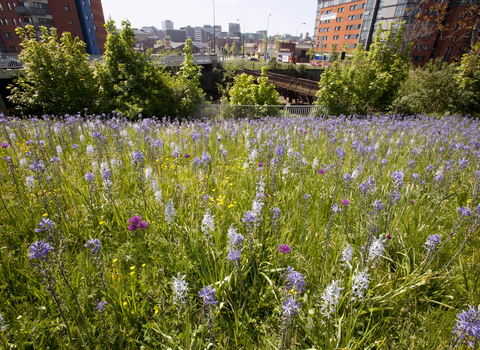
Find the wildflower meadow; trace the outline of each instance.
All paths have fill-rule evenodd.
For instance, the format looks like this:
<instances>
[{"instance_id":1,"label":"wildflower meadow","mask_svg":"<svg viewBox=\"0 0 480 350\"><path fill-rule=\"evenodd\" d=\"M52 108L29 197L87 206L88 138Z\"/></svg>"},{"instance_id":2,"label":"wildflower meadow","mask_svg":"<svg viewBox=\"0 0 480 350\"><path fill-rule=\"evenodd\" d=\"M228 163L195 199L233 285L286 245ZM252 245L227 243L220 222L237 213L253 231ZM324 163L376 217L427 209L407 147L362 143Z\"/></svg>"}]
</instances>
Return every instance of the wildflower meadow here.
<instances>
[{"instance_id":1,"label":"wildflower meadow","mask_svg":"<svg viewBox=\"0 0 480 350\"><path fill-rule=\"evenodd\" d=\"M116 114L92 115L86 113L61 117L0 118L0 347L7 349L463 349L480 349L480 121L466 117L408 117L392 115L266 118L251 120L175 120L152 118L131 122Z\"/></svg>"}]
</instances>

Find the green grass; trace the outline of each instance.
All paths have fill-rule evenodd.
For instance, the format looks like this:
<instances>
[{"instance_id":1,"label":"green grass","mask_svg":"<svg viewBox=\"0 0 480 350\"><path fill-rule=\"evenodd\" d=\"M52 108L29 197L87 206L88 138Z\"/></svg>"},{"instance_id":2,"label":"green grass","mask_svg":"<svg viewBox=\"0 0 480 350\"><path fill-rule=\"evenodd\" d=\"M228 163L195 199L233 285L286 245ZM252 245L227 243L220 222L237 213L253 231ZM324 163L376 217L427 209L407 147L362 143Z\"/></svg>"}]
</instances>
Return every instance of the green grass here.
<instances>
[{"instance_id":1,"label":"green grass","mask_svg":"<svg viewBox=\"0 0 480 350\"><path fill-rule=\"evenodd\" d=\"M479 203L476 149L471 141L478 139L478 122L460 118L439 119L423 117L410 120L387 118L268 118L252 121L221 120L207 125L198 121L184 124L144 121L133 124L122 120L102 120L91 117L87 120L2 120L1 140L11 146L0 149L0 219L0 311L9 327L0 332L0 342L9 348L28 349L169 349L203 349L215 342L217 349L278 349L283 336L282 349L449 349L456 314L469 305L479 305L479 255L478 218L460 218L456 208L467 206L473 209ZM51 275L55 283L52 293L60 299L60 309L28 255L32 242L48 238L45 232L34 232L41 218L54 221L57 251L51 255ZM228 251L227 230L233 224L245 238L239 272L226 258ZM209 337L209 328L198 292L206 285L214 285L218 302L214 309L213 337ZM252 209L260 178L264 180L262 219L250 230L242 222L245 212ZM342 289L334 312L328 319L322 311L324 291L334 279ZM375 266L361 254L368 236L384 239L385 249ZM305 276L306 286L302 294L287 290L282 275L288 265ZM179 309L173 302L173 277L184 274L189 289L187 305ZM355 299L352 289L355 277L361 270L371 274L364 300ZM446 244L429 261L424 246L427 237L437 233ZM298 314L286 320L281 307L287 294L301 304ZM86 241L95 238L101 239L102 253L96 265ZM214 216L215 228L208 236L202 232L202 221L207 208ZM149 223L146 230L128 231L129 219L136 214ZM35 174L28 168L35 158L41 160L46 168L29 186L27 178ZM113 178L110 190L103 186L100 163L107 162ZM285 156L277 169L272 162L277 144L285 145ZM372 176L377 190L364 196L358 186ZM165 218L166 203L171 200L177 213L172 225ZM396 188L391 175L396 170L404 170L404 185ZM206 152L212 157L208 166L195 166L193 160ZM353 259L347 263L340 261L347 243L354 249ZM130 155L141 150L146 160L136 167ZM97 299L108 302L104 315L94 310ZM277 206L281 211L280 221L274 225L270 210ZM383 201L384 209L375 214L371 205L375 199ZM284 257L278 250L280 244L289 244L293 251ZM433 178L452 160L452 170L444 170L441 182ZM358 169L358 177L348 184L342 178ZM340 147L347 152L343 162L338 159L335 150ZM84 175L91 170L96 178L91 186ZM468 159L468 167L460 170L457 160ZM337 203L343 210L335 216L330 209ZM347 208L339 203L344 197L352 202ZM472 148L466 149L450 146L460 142ZM394 190L401 194L397 203L391 198ZM355 139L361 144L362 152L354 151ZM414 180L412 173L419 173L424 184ZM162 198L155 197L155 179ZM202 134L194 143L191 132ZM92 154L87 151L88 144L96 148ZM250 158L253 149L257 149L257 158ZM312 195L306 203L303 194ZM106 285L104 289L98 263ZM60 162L49 161L56 155ZM180 157L171 156L178 149ZM415 159L414 169L408 164Z\"/></svg>"}]
</instances>

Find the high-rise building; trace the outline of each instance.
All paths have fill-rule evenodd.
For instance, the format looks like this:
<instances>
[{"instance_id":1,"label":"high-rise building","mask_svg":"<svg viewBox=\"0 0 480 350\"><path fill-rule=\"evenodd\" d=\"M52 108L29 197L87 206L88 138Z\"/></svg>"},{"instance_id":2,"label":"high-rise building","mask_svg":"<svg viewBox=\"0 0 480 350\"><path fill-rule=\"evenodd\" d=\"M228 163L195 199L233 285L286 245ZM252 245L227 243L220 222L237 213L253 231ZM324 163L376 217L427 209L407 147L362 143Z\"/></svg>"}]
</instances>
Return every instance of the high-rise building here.
<instances>
[{"instance_id":1,"label":"high-rise building","mask_svg":"<svg viewBox=\"0 0 480 350\"><path fill-rule=\"evenodd\" d=\"M229 23L229 29L228 36L232 37L239 36L241 32L240 23Z\"/></svg>"},{"instance_id":2,"label":"high-rise building","mask_svg":"<svg viewBox=\"0 0 480 350\"><path fill-rule=\"evenodd\" d=\"M404 41L414 43L410 55L414 64L422 66L431 59L441 57L445 62L450 62L455 58L459 58L465 52L472 34L468 30L475 21L467 7L454 0L449 0L443 14L438 12L438 1L434 0L362 0L358 1L338 0L318 0L315 50L326 53L332 50L337 52L354 48L358 45L362 45L368 50L373 39L375 31L380 24L384 30L392 24L395 31L400 22L405 22L405 30Z\"/></svg>"},{"instance_id":3,"label":"high-rise building","mask_svg":"<svg viewBox=\"0 0 480 350\"><path fill-rule=\"evenodd\" d=\"M104 26L105 22L101 0L39 0L35 1L31 0L17 2L0 0L0 52L7 53L17 53L21 51L20 40L18 36L15 32L15 28L20 27L24 28L28 25L33 25L38 33L41 26L49 28L55 27L59 35L65 32L70 32L74 37L78 37L86 43L86 51L90 54L103 54L107 34Z\"/></svg>"},{"instance_id":4,"label":"high-rise building","mask_svg":"<svg viewBox=\"0 0 480 350\"><path fill-rule=\"evenodd\" d=\"M163 31L168 30L173 30L174 28L174 24L173 22L169 20L164 20L166 21L162 21L162 29Z\"/></svg>"}]
</instances>

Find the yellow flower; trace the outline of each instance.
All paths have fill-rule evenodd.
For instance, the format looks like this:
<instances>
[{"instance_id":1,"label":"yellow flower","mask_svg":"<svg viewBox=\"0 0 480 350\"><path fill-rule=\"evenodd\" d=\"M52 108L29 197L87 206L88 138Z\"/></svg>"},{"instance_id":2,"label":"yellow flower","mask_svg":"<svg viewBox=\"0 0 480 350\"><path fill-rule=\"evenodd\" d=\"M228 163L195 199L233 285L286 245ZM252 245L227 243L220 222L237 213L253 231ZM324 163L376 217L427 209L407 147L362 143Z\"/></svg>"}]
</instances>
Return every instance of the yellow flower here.
<instances>
[{"instance_id":1,"label":"yellow flower","mask_svg":"<svg viewBox=\"0 0 480 350\"><path fill-rule=\"evenodd\" d=\"M146 265L146 263L142 264L142 267L145 267Z\"/></svg>"},{"instance_id":2,"label":"yellow flower","mask_svg":"<svg viewBox=\"0 0 480 350\"><path fill-rule=\"evenodd\" d=\"M124 303L123 301L123 306L126 306L127 304L126 300Z\"/></svg>"},{"instance_id":3,"label":"yellow flower","mask_svg":"<svg viewBox=\"0 0 480 350\"><path fill-rule=\"evenodd\" d=\"M116 258L115 260L114 258L112 262L114 263L119 259Z\"/></svg>"},{"instance_id":4,"label":"yellow flower","mask_svg":"<svg viewBox=\"0 0 480 350\"><path fill-rule=\"evenodd\" d=\"M228 204L228 208L230 208L234 206L234 204L230 204L229 206Z\"/></svg>"},{"instance_id":5,"label":"yellow flower","mask_svg":"<svg viewBox=\"0 0 480 350\"><path fill-rule=\"evenodd\" d=\"M98 224L101 225L105 223L103 221Z\"/></svg>"},{"instance_id":6,"label":"yellow flower","mask_svg":"<svg viewBox=\"0 0 480 350\"><path fill-rule=\"evenodd\" d=\"M135 268L135 266L131 266L130 269L130 270L134 270Z\"/></svg>"},{"instance_id":7,"label":"yellow flower","mask_svg":"<svg viewBox=\"0 0 480 350\"><path fill-rule=\"evenodd\" d=\"M48 214L46 213L41 216L45 217L49 215Z\"/></svg>"}]
</instances>

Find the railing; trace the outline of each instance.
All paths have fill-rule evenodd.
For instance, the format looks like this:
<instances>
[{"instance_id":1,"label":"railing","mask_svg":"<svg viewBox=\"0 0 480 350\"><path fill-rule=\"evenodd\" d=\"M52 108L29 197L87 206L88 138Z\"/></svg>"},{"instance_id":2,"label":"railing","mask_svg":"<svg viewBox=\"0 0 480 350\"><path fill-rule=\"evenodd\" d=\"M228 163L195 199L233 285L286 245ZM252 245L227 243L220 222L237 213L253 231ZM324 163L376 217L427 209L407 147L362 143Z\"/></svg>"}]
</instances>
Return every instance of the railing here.
<instances>
[{"instance_id":1,"label":"railing","mask_svg":"<svg viewBox=\"0 0 480 350\"><path fill-rule=\"evenodd\" d=\"M199 118L205 117L210 118L256 118L270 116L280 117L295 116L307 116L312 115L316 116L323 115L328 115L329 108L325 106L310 105L306 106L299 106L275 105L271 106L253 105L200 105L198 108L195 116Z\"/></svg>"},{"instance_id":2,"label":"railing","mask_svg":"<svg viewBox=\"0 0 480 350\"><path fill-rule=\"evenodd\" d=\"M185 56L181 55L170 55L166 56L162 55L157 55L153 54L151 60L161 65L168 66L178 66L182 64L184 62ZM194 55L193 58L195 63L198 64L211 64L212 60L210 56L208 55Z\"/></svg>"},{"instance_id":3,"label":"railing","mask_svg":"<svg viewBox=\"0 0 480 350\"><path fill-rule=\"evenodd\" d=\"M25 6L16 6L15 9L16 13L20 15L38 15L43 16L47 15L47 13L46 9L33 7Z\"/></svg>"},{"instance_id":4,"label":"railing","mask_svg":"<svg viewBox=\"0 0 480 350\"><path fill-rule=\"evenodd\" d=\"M0 53L0 69L19 69L23 68L23 62L18 59L18 54L17 54Z\"/></svg>"},{"instance_id":5,"label":"railing","mask_svg":"<svg viewBox=\"0 0 480 350\"><path fill-rule=\"evenodd\" d=\"M34 26L35 30L39 30L39 28L43 26L43 27L50 28L55 27L54 23L53 22L47 23L43 23L35 22L31 23L27 22L21 22L20 25L22 28L26 28L29 24L30 25Z\"/></svg>"}]
</instances>

